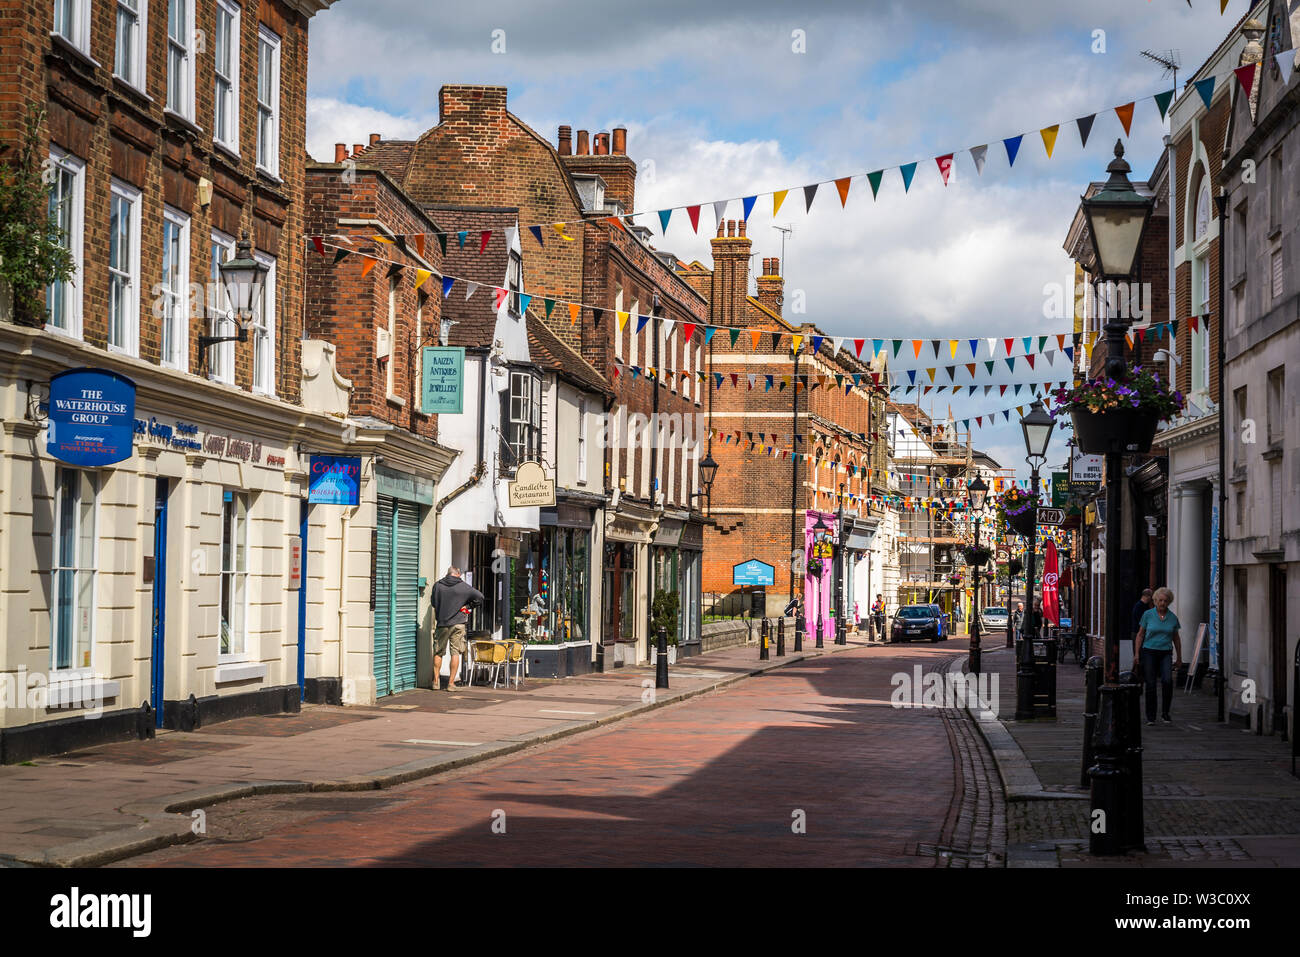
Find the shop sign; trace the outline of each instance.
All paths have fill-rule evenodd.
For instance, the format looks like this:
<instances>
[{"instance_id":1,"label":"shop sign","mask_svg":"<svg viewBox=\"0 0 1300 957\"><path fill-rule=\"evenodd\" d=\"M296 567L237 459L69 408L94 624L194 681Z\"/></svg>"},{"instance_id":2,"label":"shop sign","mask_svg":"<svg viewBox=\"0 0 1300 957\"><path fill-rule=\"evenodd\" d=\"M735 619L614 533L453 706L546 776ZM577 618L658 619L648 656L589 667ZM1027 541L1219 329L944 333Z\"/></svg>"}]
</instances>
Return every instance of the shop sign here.
<instances>
[{"instance_id":1,"label":"shop sign","mask_svg":"<svg viewBox=\"0 0 1300 957\"><path fill-rule=\"evenodd\" d=\"M386 469L376 465L375 472L378 495L402 499L425 505L433 505L433 484L426 479Z\"/></svg>"},{"instance_id":2,"label":"shop sign","mask_svg":"<svg viewBox=\"0 0 1300 957\"><path fill-rule=\"evenodd\" d=\"M162 421L155 417L151 417L147 420L135 419L133 425L135 434L152 442L173 448L189 451L202 451L202 445L198 438L198 425L177 421L171 424Z\"/></svg>"},{"instance_id":3,"label":"shop sign","mask_svg":"<svg viewBox=\"0 0 1300 957\"><path fill-rule=\"evenodd\" d=\"M667 547L676 547L680 544L684 527L682 522L670 519L662 519L659 524L653 539L653 545Z\"/></svg>"},{"instance_id":4,"label":"shop sign","mask_svg":"<svg viewBox=\"0 0 1300 957\"><path fill-rule=\"evenodd\" d=\"M740 586L774 586L774 567L755 558L733 565L733 585Z\"/></svg>"},{"instance_id":5,"label":"shop sign","mask_svg":"<svg viewBox=\"0 0 1300 957\"><path fill-rule=\"evenodd\" d=\"M302 539L299 535L289 536L289 573L288 590L297 590L301 588L302 572Z\"/></svg>"},{"instance_id":6,"label":"shop sign","mask_svg":"<svg viewBox=\"0 0 1300 957\"><path fill-rule=\"evenodd\" d=\"M461 347L431 347L424 347L422 359L423 388L421 412L428 414L461 414L463 409L465 349Z\"/></svg>"},{"instance_id":7,"label":"shop sign","mask_svg":"<svg viewBox=\"0 0 1300 957\"><path fill-rule=\"evenodd\" d=\"M203 451L217 458L232 458L246 463L251 462L256 463L260 462L262 454L262 443L241 439L228 435L220 435L209 433L205 438L202 444Z\"/></svg>"},{"instance_id":8,"label":"shop sign","mask_svg":"<svg viewBox=\"0 0 1300 957\"><path fill-rule=\"evenodd\" d=\"M1052 494L1052 506L1061 509L1067 508L1069 491L1068 472L1052 472L1051 484Z\"/></svg>"},{"instance_id":9,"label":"shop sign","mask_svg":"<svg viewBox=\"0 0 1300 957\"><path fill-rule=\"evenodd\" d=\"M108 465L130 457L133 453L135 394L135 386L131 379L107 370L83 368L68 370L51 377L49 385L47 452L56 458L71 465L93 467Z\"/></svg>"},{"instance_id":10,"label":"shop sign","mask_svg":"<svg viewBox=\"0 0 1300 957\"><path fill-rule=\"evenodd\" d=\"M524 462L518 467L515 480L508 483L509 505L515 507L555 506L555 493L555 481L546 477L543 467L538 462Z\"/></svg>"},{"instance_id":11,"label":"shop sign","mask_svg":"<svg viewBox=\"0 0 1300 957\"><path fill-rule=\"evenodd\" d=\"M308 501L312 504L355 506L359 504L359 490L361 467L361 458L329 455L311 455L310 460Z\"/></svg>"},{"instance_id":12,"label":"shop sign","mask_svg":"<svg viewBox=\"0 0 1300 957\"><path fill-rule=\"evenodd\" d=\"M1095 489L1101 484L1104 472L1105 460L1103 455L1094 455L1084 454L1079 447L1074 446L1071 461L1070 479L1071 483L1082 491Z\"/></svg>"}]
</instances>

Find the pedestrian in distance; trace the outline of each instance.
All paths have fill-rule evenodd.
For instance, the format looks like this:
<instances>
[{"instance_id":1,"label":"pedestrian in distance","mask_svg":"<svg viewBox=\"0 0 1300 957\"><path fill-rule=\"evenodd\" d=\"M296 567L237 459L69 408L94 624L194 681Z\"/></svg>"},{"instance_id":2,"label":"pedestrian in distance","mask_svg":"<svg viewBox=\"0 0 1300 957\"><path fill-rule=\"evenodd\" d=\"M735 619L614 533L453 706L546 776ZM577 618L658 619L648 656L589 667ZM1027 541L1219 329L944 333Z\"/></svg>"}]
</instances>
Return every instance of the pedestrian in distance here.
<instances>
[{"instance_id":1,"label":"pedestrian in distance","mask_svg":"<svg viewBox=\"0 0 1300 957\"><path fill-rule=\"evenodd\" d=\"M1141 619L1147 610L1153 608L1153 589L1145 588L1141 593L1140 597L1131 610L1130 623L1128 634L1129 641L1133 639L1139 629Z\"/></svg>"},{"instance_id":2,"label":"pedestrian in distance","mask_svg":"<svg viewBox=\"0 0 1300 957\"><path fill-rule=\"evenodd\" d=\"M1019 634L1021 630L1021 625L1024 615L1024 602L1017 602L1016 608L1012 615L1012 629L1014 634Z\"/></svg>"},{"instance_id":3,"label":"pedestrian in distance","mask_svg":"<svg viewBox=\"0 0 1300 957\"><path fill-rule=\"evenodd\" d=\"M1136 651L1141 665L1145 683L1146 709L1146 725L1154 725L1156 718L1155 682L1160 681L1161 695L1161 718L1166 723L1172 723L1170 712L1173 690L1173 671L1181 665L1180 621L1169 607L1175 595L1166 586L1155 590L1153 597L1154 606L1145 611L1140 619L1136 640Z\"/></svg>"},{"instance_id":4,"label":"pedestrian in distance","mask_svg":"<svg viewBox=\"0 0 1300 957\"><path fill-rule=\"evenodd\" d=\"M882 594L878 593L871 609L872 615L873 629L876 641L883 641L885 632L885 607Z\"/></svg>"},{"instance_id":5,"label":"pedestrian in distance","mask_svg":"<svg viewBox=\"0 0 1300 957\"><path fill-rule=\"evenodd\" d=\"M461 570L455 566L451 566L444 577L435 584L432 594L432 604L436 627L434 639L434 676L432 688L440 688L442 660L450 648L451 656L448 683L443 687L452 692L460 690L461 684L456 681L462 656L466 653L466 630L470 609L483 603L484 595L463 580Z\"/></svg>"}]
</instances>

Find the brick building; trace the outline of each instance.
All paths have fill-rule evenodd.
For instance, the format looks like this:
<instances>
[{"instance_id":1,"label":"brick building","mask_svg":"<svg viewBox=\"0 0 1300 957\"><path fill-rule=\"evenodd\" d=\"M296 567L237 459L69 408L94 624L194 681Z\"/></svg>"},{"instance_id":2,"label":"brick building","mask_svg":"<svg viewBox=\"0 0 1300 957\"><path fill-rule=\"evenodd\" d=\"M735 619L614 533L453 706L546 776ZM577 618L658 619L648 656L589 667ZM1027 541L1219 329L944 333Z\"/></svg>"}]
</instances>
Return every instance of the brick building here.
<instances>
[{"instance_id":1,"label":"brick building","mask_svg":"<svg viewBox=\"0 0 1300 957\"><path fill-rule=\"evenodd\" d=\"M588 138L586 131L562 127L555 147L508 110L505 87L449 85L439 90L439 123L413 141L382 141L369 145L362 155L392 171L406 192L422 204L498 206L517 210L516 233L522 245L518 289L532 296L531 307L551 332L609 383L616 398L606 417L603 490L612 496L605 518L602 570L601 637L615 663L644 659L653 594L663 590L679 596L676 638L689 647L698 642L702 524L699 513L697 422L703 403L697 379L708 307L704 297L675 273L676 259L649 246L646 232L617 218L634 208L635 165L626 152L626 132L620 128ZM446 215L442 226L451 234L476 227ZM547 298L566 301L547 316L543 304ZM569 301L583 305L575 318L567 309Z\"/></svg>"},{"instance_id":2,"label":"brick building","mask_svg":"<svg viewBox=\"0 0 1300 957\"><path fill-rule=\"evenodd\" d=\"M764 258L762 274L755 278L756 295L748 294L752 243L743 220L722 222L712 242L712 269L694 262L680 274L710 300L710 324L717 327L706 361L712 384L708 411L713 430L712 455L719 465L706 532L704 590L720 602L737 591L732 574L734 565L756 558L775 567L773 586L766 593L765 614L780 614L794 592L803 599L809 637L834 635L837 596L850 620L855 600L865 618L873 569L878 592L884 575L882 562L871 563L866 557L885 512L860 504L856 497L883 492L887 485L888 443L884 425L885 366L883 356L870 365L856 358L850 345L835 351L832 339L810 324L795 325L782 317L783 285L778 258ZM791 568L794 551L818 560L823 572L801 574ZM840 564L838 590L831 552Z\"/></svg>"},{"instance_id":3,"label":"brick building","mask_svg":"<svg viewBox=\"0 0 1300 957\"><path fill-rule=\"evenodd\" d=\"M303 266L303 177L308 21L332 0L254 0L241 4L179 0L133 5L79 0L2 0L0 9L0 141L12 159L30 107L38 118L35 151L45 160L52 218L72 256L74 274L47 289L44 314L0 315L0 457L5 473L0 494L0 672L44 676L48 699L0 703L0 760L11 761L89 740L151 733L155 724L184 728L234 714L298 707L304 680L305 590L292 539L301 532L308 478L301 450L339 444L342 420L300 408ZM54 376L92 367L107 374L124 396L114 411L135 434L120 456L76 453L50 435L48 404ZM265 277L262 296L243 323L240 341L206 342L202 336L236 337L238 330L218 270L244 236ZM82 720L89 707L104 711L99 721Z\"/></svg>"}]
</instances>

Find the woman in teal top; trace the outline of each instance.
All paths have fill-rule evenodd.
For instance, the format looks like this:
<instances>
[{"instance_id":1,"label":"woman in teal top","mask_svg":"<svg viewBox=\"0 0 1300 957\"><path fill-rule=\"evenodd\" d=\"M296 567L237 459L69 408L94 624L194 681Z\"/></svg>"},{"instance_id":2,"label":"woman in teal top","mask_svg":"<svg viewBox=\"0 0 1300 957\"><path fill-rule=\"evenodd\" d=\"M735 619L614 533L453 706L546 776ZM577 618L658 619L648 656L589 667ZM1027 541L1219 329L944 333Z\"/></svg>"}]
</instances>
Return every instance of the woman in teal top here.
<instances>
[{"instance_id":1,"label":"woman in teal top","mask_svg":"<svg viewBox=\"0 0 1300 957\"><path fill-rule=\"evenodd\" d=\"M1173 689L1172 670L1181 664L1180 623L1176 615L1168 608L1175 595L1167 587L1156 589L1153 598L1155 607L1149 609L1141 616L1136 641L1136 647L1145 680L1146 716L1148 725L1154 725L1156 716L1155 690L1158 676L1161 687L1161 717L1164 722L1171 723L1170 709Z\"/></svg>"}]
</instances>

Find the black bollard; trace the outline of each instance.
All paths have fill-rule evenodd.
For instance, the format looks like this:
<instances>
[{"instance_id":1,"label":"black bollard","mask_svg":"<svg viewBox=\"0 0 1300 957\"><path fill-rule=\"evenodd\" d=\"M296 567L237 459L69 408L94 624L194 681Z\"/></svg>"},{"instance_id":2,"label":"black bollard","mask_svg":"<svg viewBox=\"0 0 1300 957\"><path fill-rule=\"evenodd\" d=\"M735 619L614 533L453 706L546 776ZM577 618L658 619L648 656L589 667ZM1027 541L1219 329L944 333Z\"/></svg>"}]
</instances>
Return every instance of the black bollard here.
<instances>
[{"instance_id":1,"label":"black bollard","mask_svg":"<svg viewBox=\"0 0 1300 957\"><path fill-rule=\"evenodd\" d=\"M1094 762L1093 737L1095 732L1102 677L1102 659L1098 656L1093 656L1087 660L1085 671L1085 700L1083 754L1081 765L1080 787L1089 787L1089 770Z\"/></svg>"},{"instance_id":2,"label":"black bollard","mask_svg":"<svg viewBox=\"0 0 1300 957\"><path fill-rule=\"evenodd\" d=\"M1142 754L1142 687L1139 677L1131 672L1124 672L1119 676L1126 710L1124 761L1129 773L1124 807L1123 828L1124 850L1145 850L1144 830Z\"/></svg>"},{"instance_id":3,"label":"black bollard","mask_svg":"<svg viewBox=\"0 0 1300 957\"><path fill-rule=\"evenodd\" d=\"M776 649L776 656L781 657L785 655L785 621L784 617L779 620L778 625Z\"/></svg>"},{"instance_id":4,"label":"black bollard","mask_svg":"<svg viewBox=\"0 0 1300 957\"><path fill-rule=\"evenodd\" d=\"M760 649L759 660L769 660L769 621L765 616L762 620L760 632Z\"/></svg>"},{"instance_id":5,"label":"black bollard","mask_svg":"<svg viewBox=\"0 0 1300 957\"><path fill-rule=\"evenodd\" d=\"M1125 704L1118 685L1104 685L1101 690L1094 742L1096 762L1089 772L1091 789L1089 815L1090 853L1094 855L1116 855L1123 852L1125 835L1122 821L1129 773L1124 752Z\"/></svg>"},{"instance_id":6,"label":"black bollard","mask_svg":"<svg viewBox=\"0 0 1300 957\"><path fill-rule=\"evenodd\" d=\"M657 648L656 681L655 688L669 689L668 669L666 628L660 627L657 631Z\"/></svg>"},{"instance_id":7,"label":"black bollard","mask_svg":"<svg viewBox=\"0 0 1300 957\"><path fill-rule=\"evenodd\" d=\"M805 618L800 614L795 616L794 623L794 652L798 653L803 651L803 639L805 627Z\"/></svg>"}]
</instances>

